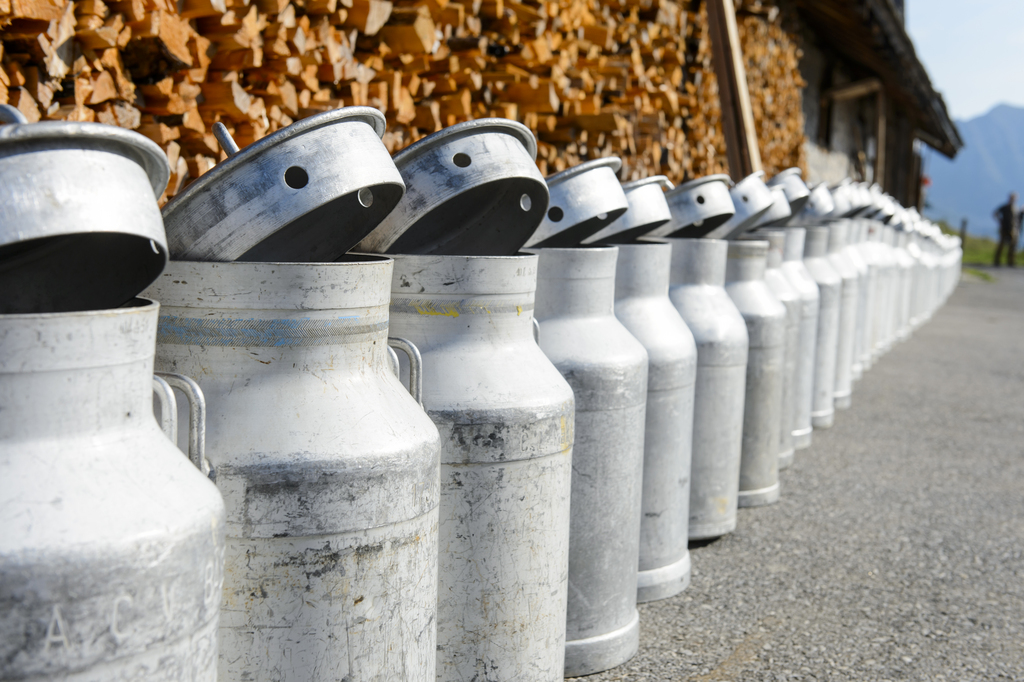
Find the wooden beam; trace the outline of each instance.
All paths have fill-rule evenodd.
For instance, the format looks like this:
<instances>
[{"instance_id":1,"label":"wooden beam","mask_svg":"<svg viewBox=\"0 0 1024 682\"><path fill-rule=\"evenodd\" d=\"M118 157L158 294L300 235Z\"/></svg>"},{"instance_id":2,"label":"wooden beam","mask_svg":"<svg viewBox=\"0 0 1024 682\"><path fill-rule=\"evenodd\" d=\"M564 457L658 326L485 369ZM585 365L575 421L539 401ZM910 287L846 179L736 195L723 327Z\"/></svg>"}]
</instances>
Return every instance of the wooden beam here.
<instances>
[{"instance_id":1,"label":"wooden beam","mask_svg":"<svg viewBox=\"0 0 1024 682\"><path fill-rule=\"evenodd\" d=\"M880 79L876 78L870 78L845 85L832 88L822 93L823 100L841 101L860 98L877 92L882 89L882 83Z\"/></svg>"},{"instance_id":2,"label":"wooden beam","mask_svg":"<svg viewBox=\"0 0 1024 682\"><path fill-rule=\"evenodd\" d=\"M756 132L747 84L743 57L737 29L735 8L732 0L707 0L709 34L711 39L713 67L717 76L721 106L723 134L725 139L731 177L737 181L762 168Z\"/></svg>"}]
</instances>

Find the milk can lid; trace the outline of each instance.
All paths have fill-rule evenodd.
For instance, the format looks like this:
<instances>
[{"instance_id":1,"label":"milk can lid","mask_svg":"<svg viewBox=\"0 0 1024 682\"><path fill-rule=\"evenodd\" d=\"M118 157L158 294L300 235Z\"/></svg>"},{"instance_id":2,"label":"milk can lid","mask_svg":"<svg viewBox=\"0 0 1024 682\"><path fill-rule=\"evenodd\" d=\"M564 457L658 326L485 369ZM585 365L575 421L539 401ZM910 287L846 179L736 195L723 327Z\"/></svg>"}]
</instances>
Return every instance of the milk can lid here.
<instances>
[{"instance_id":1,"label":"milk can lid","mask_svg":"<svg viewBox=\"0 0 1024 682\"><path fill-rule=\"evenodd\" d=\"M0 146L0 314L50 313L117 308L129 301L156 279L168 260L166 238L156 201L166 185L170 172L165 154L154 142L137 133L109 125L85 122L55 121L28 123L20 112L7 104L0 107Z\"/></svg>"}]
</instances>

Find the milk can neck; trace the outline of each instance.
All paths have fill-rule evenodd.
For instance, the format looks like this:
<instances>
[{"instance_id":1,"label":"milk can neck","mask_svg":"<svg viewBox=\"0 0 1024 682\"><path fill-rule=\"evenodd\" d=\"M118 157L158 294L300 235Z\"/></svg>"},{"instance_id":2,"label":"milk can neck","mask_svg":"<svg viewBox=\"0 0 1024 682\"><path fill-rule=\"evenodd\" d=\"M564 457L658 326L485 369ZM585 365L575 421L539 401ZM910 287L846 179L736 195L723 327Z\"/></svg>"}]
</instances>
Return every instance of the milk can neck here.
<instances>
[{"instance_id":1,"label":"milk can neck","mask_svg":"<svg viewBox=\"0 0 1024 682\"><path fill-rule=\"evenodd\" d=\"M43 438L156 428L153 412L153 369L158 305L138 299L136 307L94 312L2 316L0 322L0 439Z\"/></svg>"},{"instance_id":2,"label":"milk can neck","mask_svg":"<svg viewBox=\"0 0 1024 682\"><path fill-rule=\"evenodd\" d=\"M785 245L787 237L786 231L782 229L772 229L770 230L759 230L754 234L754 238L766 240L769 245L767 253L766 266L768 270L780 268L784 258Z\"/></svg>"},{"instance_id":3,"label":"milk can neck","mask_svg":"<svg viewBox=\"0 0 1024 682\"><path fill-rule=\"evenodd\" d=\"M833 254L840 253L847 243L848 239L849 223L846 221L837 221L829 225L828 253Z\"/></svg>"},{"instance_id":4,"label":"milk can neck","mask_svg":"<svg viewBox=\"0 0 1024 682\"><path fill-rule=\"evenodd\" d=\"M662 243L637 244L619 245L615 278L615 300L634 297L659 297L668 295L669 279L672 249L671 245Z\"/></svg>"},{"instance_id":5,"label":"milk can neck","mask_svg":"<svg viewBox=\"0 0 1024 682\"><path fill-rule=\"evenodd\" d=\"M804 251L806 232L805 228L786 228L786 239L783 256L785 261L801 261L804 256Z\"/></svg>"},{"instance_id":6,"label":"milk can neck","mask_svg":"<svg viewBox=\"0 0 1024 682\"><path fill-rule=\"evenodd\" d=\"M664 240L672 245L670 280L672 286L689 285L702 285L723 286L725 281L728 244L725 240L702 239L686 239L675 238Z\"/></svg>"},{"instance_id":7,"label":"milk can neck","mask_svg":"<svg viewBox=\"0 0 1024 682\"><path fill-rule=\"evenodd\" d=\"M536 317L542 321L546 318L572 316L614 316L615 284L615 273L618 251L617 247L596 247L592 248L544 248L535 250L539 257L536 302Z\"/></svg>"},{"instance_id":8,"label":"milk can neck","mask_svg":"<svg viewBox=\"0 0 1024 682\"><path fill-rule=\"evenodd\" d=\"M514 256L424 255L396 255L394 274L391 285L391 314L411 315L421 323L436 328L457 326L460 334L477 334L488 336L510 329L517 329L531 339L533 334L532 321L537 283L538 259L537 255L522 254Z\"/></svg>"},{"instance_id":9,"label":"milk can neck","mask_svg":"<svg viewBox=\"0 0 1024 682\"><path fill-rule=\"evenodd\" d=\"M804 253L804 258L818 258L826 256L828 252L829 231L829 227L808 227L806 230Z\"/></svg>"},{"instance_id":10,"label":"milk can neck","mask_svg":"<svg viewBox=\"0 0 1024 682\"><path fill-rule=\"evenodd\" d=\"M767 253L769 245L767 241L729 241L726 274L726 283L756 281L763 280L765 274Z\"/></svg>"}]
</instances>

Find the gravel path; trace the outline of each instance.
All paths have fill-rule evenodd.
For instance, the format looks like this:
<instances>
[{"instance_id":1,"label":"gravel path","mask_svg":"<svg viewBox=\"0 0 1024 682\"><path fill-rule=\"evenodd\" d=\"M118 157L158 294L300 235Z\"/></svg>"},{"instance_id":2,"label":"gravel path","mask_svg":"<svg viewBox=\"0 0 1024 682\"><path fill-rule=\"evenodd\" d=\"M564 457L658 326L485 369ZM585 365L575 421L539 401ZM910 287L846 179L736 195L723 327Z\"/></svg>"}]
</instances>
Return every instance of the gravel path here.
<instances>
[{"instance_id":1,"label":"gravel path","mask_svg":"<svg viewBox=\"0 0 1024 682\"><path fill-rule=\"evenodd\" d=\"M834 429L815 432L812 448L798 452L795 465L783 473L783 501L772 507L741 511L736 533L691 551L694 569L691 588L675 598L641 606L641 652L623 667L586 678L590 681L632 680L1024 680L1024 272L994 270L995 284L968 277L932 320L878 362L855 387L853 408L838 414Z\"/></svg>"}]
</instances>

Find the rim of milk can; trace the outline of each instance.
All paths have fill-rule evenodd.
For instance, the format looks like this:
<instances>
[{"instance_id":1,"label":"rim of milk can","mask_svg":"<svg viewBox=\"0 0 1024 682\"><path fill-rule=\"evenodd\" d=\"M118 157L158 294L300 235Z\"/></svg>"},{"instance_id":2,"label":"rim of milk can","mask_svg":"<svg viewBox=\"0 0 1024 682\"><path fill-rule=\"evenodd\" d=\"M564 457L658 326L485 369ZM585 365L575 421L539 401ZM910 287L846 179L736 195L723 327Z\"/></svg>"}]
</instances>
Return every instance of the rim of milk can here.
<instances>
[{"instance_id":1,"label":"rim of milk can","mask_svg":"<svg viewBox=\"0 0 1024 682\"><path fill-rule=\"evenodd\" d=\"M390 214L357 245L356 250L373 253L459 255L514 255L526 242L541 220L548 203L548 189L536 164L537 144L532 132L519 122L489 117L463 122L429 135L397 153L394 162L406 185L406 192Z\"/></svg>"},{"instance_id":2,"label":"rim of milk can","mask_svg":"<svg viewBox=\"0 0 1024 682\"><path fill-rule=\"evenodd\" d=\"M770 188L778 186L782 188L790 205L792 215L798 214L810 198L810 189L803 179L803 171L798 167L792 167L779 172L766 183Z\"/></svg>"},{"instance_id":3,"label":"rim of milk can","mask_svg":"<svg viewBox=\"0 0 1024 682\"><path fill-rule=\"evenodd\" d=\"M168 260L168 247L156 199L166 187L170 171L165 153L155 143L136 132L97 123L58 121L27 123L21 113L7 105L0 105L0 120L9 124L0 126L0 201L4 205L0 221L0 314L113 309L133 298L158 276Z\"/></svg>"},{"instance_id":4,"label":"rim of milk can","mask_svg":"<svg viewBox=\"0 0 1024 682\"><path fill-rule=\"evenodd\" d=\"M583 240L582 245L611 243L622 244L631 242L670 221L672 217L671 211L665 197L665 191L673 189L674 185L665 175L655 175L643 179L621 184L627 199L628 208L625 213L592 236Z\"/></svg>"},{"instance_id":5,"label":"rim of milk can","mask_svg":"<svg viewBox=\"0 0 1024 682\"><path fill-rule=\"evenodd\" d=\"M628 201L616 175L623 165L619 157L605 157L584 162L547 178L546 183L551 197L543 220L525 245L532 248L573 248L617 219L628 210Z\"/></svg>"},{"instance_id":6,"label":"rim of milk can","mask_svg":"<svg viewBox=\"0 0 1024 682\"><path fill-rule=\"evenodd\" d=\"M228 157L173 198L162 211L174 260L199 261L259 261L326 262L343 255L390 213L405 191L404 183L381 140L387 122L382 113L370 107L347 107L304 118L239 150L223 124L215 124L214 131Z\"/></svg>"},{"instance_id":7,"label":"rim of milk can","mask_svg":"<svg viewBox=\"0 0 1024 682\"><path fill-rule=\"evenodd\" d=\"M672 215L672 221L650 232L647 236L654 237L677 238L700 238L726 222L735 214L735 207L729 193L732 181L727 174L715 174L688 181L667 192L666 196Z\"/></svg>"},{"instance_id":8,"label":"rim of milk can","mask_svg":"<svg viewBox=\"0 0 1024 682\"><path fill-rule=\"evenodd\" d=\"M765 173L759 170L743 178L730 188L730 194L735 207L735 213L728 221L718 228L708 233L705 237L728 239L733 238L754 227L763 215L771 208L773 201L771 193L764 181Z\"/></svg>"}]
</instances>

